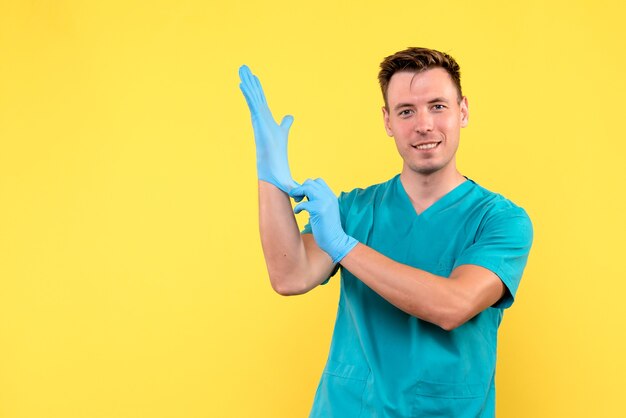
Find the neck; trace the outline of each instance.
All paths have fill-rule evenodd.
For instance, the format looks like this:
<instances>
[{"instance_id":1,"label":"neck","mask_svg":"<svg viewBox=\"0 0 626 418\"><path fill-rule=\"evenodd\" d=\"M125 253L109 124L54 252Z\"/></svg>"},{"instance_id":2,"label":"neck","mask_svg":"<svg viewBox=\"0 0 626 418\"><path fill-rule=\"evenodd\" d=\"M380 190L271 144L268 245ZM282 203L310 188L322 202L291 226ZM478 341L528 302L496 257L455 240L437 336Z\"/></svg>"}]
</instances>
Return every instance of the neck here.
<instances>
[{"instance_id":1,"label":"neck","mask_svg":"<svg viewBox=\"0 0 626 418\"><path fill-rule=\"evenodd\" d=\"M455 165L451 164L450 166L429 174L418 173L405 166L400 176L402 184L417 212L420 213L446 194L455 188L467 179L460 174Z\"/></svg>"}]
</instances>

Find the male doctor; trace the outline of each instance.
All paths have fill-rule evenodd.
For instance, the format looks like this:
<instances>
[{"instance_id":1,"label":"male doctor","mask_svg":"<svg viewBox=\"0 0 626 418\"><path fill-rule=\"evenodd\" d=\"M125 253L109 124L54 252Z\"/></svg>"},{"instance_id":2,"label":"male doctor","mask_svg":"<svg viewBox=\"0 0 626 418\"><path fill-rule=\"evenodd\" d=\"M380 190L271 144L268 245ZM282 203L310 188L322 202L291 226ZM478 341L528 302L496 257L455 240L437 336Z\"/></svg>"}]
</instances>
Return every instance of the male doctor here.
<instances>
[{"instance_id":1,"label":"male doctor","mask_svg":"<svg viewBox=\"0 0 626 418\"><path fill-rule=\"evenodd\" d=\"M241 88L251 112L256 145L261 239L271 284L280 295L301 295L328 281L339 268L341 272L341 294L329 356L314 399L310 417L472 417L495 417L495 378L497 331L505 309L512 305L532 244L532 226L526 211L500 195L487 190L458 171L455 160L462 128L468 125L468 102L461 89L459 64L448 54L425 48L409 48L385 58L378 75L384 101L382 113L386 133L393 138L403 162L401 172L388 181L336 196L321 178L298 184L292 179L287 160L287 137L294 117L286 116L279 125L274 121L257 77L245 66L240 68ZM310 220L301 234L296 223L289 197L299 202L294 212L308 211Z\"/></svg>"}]
</instances>

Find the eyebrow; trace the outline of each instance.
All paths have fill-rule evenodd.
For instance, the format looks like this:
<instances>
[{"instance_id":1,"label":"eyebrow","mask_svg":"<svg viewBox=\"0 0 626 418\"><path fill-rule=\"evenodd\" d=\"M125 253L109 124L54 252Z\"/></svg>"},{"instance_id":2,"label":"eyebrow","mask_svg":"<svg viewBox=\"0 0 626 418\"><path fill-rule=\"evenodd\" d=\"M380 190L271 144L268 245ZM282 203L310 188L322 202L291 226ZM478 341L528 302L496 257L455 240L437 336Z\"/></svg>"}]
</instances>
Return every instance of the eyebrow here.
<instances>
[{"instance_id":1,"label":"eyebrow","mask_svg":"<svg viewBox=\"0 0 626 418\"><path fill-rule=\"evenodd\" d=\"M446 98L442 97L437 97L427 102L430 104L438 102L441 102L448 103L448 100Z\"/></svg>"},{"instance_id":2,"label":"eyebrow","mask_svg":"<svg viewBox=\"0 0 626 418\"><path fill-rule=\"evenodd\" d=\"M413 104L409 103L400 103L393 107L394 110L398 110L405 107L413 107Z\"/></svg>"}]
</instances>

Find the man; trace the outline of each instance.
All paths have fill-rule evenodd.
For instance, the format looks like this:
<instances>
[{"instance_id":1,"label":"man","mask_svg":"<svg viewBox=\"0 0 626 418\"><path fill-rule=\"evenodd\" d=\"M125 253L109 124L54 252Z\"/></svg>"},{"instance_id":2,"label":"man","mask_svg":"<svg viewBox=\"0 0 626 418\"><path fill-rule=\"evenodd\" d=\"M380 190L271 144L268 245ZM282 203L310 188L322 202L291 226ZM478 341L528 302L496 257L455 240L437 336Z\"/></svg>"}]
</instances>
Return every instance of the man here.
<instances>
[{"instance_id":1,"label":"man","mask_svg":"<svg viewBox=\"0 0 626 418\"><path fill-rule=\"evenodd\" d=\"M525 211L503 197L485 189L458 172L455 158L461 130L468 122L468 102L461 92L459 65L447 54L424 48L408 48L384 59L379 75L385 105L382 110L386 132L393 137L403 162L401 173L385 183L341 194L338 200L322 179L308 180L299 186L291 177L287 160L287 135L294 118L287 115L279 126L274 122L257 78L245 66L240 69L241 87L251 111L257 151L261 240L272 287L282 295L303 294L329 279L341 267L341 295L329 357L314 400L310 417L493 417L495 413L495 371L497 332L504 310L512 304L532 243L532 226ZM309 224L299 234L289 197L300 201L294 212L309 211Z\"/></svg>"}]
</instances>

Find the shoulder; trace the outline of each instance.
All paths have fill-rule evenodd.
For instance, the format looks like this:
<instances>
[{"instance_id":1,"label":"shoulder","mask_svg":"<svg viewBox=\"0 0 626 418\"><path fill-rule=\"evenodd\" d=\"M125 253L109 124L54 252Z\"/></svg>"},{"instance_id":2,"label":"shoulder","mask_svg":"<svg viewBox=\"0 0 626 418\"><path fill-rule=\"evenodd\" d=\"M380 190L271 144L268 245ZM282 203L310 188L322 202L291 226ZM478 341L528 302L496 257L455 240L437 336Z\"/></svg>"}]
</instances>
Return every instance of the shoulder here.
<instances>
[{"instance_id":1,"label":"shoulder","mask_svg":"<svg viewBox=\"0 0 626 418\"><path fill-rule=\"evenodd\" d=\"M533 229L531 220L526 210L512 201L500 194L489 190L472 181L474 186L469 197L473 201L472 205L474 209L481 218L482 229L497 230L523 236L528 240L532 240Z\"/></svg>"},{"instance_id":2,"label":"shoulder","mask_svg":"<svg viewBox=\"0 0 626 418\"><path fill-rule=\"evenodd\" d=\"M381 183L376 184L363 188L356 188L347 192L341 192L339 196L339 203L342 208L346 209L354 205L362 206L363 205L371 205L375 206L377 201L379 201L392 186L398 177L397 175L391 179Z\"/></svg>"}]
</instances>

